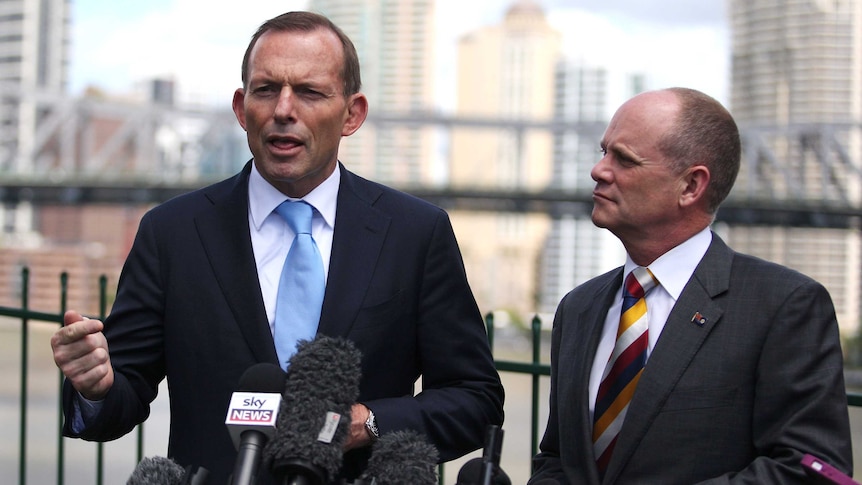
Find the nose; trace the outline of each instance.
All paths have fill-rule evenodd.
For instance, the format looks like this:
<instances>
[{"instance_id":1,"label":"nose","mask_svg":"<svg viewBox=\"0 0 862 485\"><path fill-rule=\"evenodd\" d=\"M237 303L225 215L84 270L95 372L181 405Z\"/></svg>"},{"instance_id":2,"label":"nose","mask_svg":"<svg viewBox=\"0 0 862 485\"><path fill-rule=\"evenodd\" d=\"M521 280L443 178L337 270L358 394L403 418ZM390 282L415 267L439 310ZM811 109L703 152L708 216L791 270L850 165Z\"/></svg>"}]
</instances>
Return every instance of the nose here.
<instances>
[{"instance_id":1,"label":"nose","mask_svg":"<svg viewBox=\"0 0 862 485\"><path fill-rule=\"evenodd\" d=\"M594 181L598 182L601 180L607 181L609 178L609 172L606 160L609 156L605 153L599 161L595 163L590 172L590 176Z\"/></svg>"},{"instance_id":2,"label":"nose","mask_svg":"<svg viewBox=\"0 0 862 485\"><path fill-rule=\"evenodd\" d=\"M273 113L273 118L280 123L286 123L292 121L294 118L294 94L289 86L284 86L279 94Z\"/></svg>"}]
</instances>

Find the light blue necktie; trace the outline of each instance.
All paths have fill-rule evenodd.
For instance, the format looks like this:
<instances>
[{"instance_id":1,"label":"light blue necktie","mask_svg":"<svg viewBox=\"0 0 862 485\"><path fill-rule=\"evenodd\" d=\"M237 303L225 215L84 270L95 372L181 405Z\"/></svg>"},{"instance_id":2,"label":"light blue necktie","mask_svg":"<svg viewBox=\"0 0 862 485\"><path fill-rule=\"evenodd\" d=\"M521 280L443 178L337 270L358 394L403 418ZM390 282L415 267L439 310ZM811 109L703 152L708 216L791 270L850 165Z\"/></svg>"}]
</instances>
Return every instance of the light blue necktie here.
<instances>
[{"instance_id":1,"label":"light blue necktie","mask_svg":"<svg viewBox=\"0 0 862 485\"><path fill-rule=\"evenodd\" d=\"M324 274L321 255L311 235L311 224L313 208L303 201L285 201L275 209L296 234L285 261L280 278L278 290L273 334L280 365L286 370L289 358L295 353L298 340L313 340L317 331L325 288Z\"/></svg>"}]
</instances>

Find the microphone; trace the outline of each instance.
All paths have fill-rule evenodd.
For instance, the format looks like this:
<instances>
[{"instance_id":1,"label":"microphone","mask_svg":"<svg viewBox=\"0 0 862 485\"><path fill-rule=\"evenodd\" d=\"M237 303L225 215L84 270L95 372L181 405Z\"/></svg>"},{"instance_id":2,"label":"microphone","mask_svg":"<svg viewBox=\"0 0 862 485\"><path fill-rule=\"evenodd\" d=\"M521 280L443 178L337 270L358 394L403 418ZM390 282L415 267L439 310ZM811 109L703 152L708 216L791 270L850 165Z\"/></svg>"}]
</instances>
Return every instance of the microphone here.
<instances>
[{"instance_id":1,"label":"microphone","mask_svg":"<svg viewBox=\"0 0 862 485\"><path fill-rule=\"evenodd\" d=\"M489 425L486 429L486 436L483 450L482 463L482 471L479 484L483 485L491 485L499 467L503 438L503 429L496 425Z\"/></svg>"},{"instance_id":2,"label":"microphone","mask_svg":"<svg viewBox=\"0 0 862 485\"><path fill-rule=\"evenodd\" d=\"M206 468L202 467L198 467L193 471L193 467L190 466L185 468L185 474L181 485L207 485L209 477L209 472Z\"/></svg>"},{"instance_id":3,"label":"microphone","mask_svg":"<svg viewBox=\"0 0 862 485\"><path fill-rule=\"evenodd\" d=\"M225 422L238 453L230 483L232 485L249 485L255 483L264 445L275 435L276 421L281 401L281 393L285 387L285 373L276 365L269 363L258 363L247 369L240 378L237 391L232 394Z\"/></svg>"},{"instance_id":4,"label":"microphone","mask_svg":"<svg viewBox=\"0 0 862 485\"><path fill-rule=\"evenodd\" d=\"M503 437L503 431L498 425L489 425L486 429L486 434L482 457L472 459L466 462L459 471L456 485L511 485L510 479L499 466Z\"/></svg>"},{"instance_id":5,"label":"microphone","mask_svg":"<svg viewBox=\"0 0 862 485\"><path fill-rule=\"evenodd\" d=\"M342 464L342 448L348 436L351 418L351 408L359 394L361 354L350 341L320 335L314 341L299 341L296 352L289 361L288 372L275 435L264 449L264 461L282 484L303 485L322 485L334 479Z\"/></svg>"},{"instance_id":6,"label":"microphone","mask_svg":"<svg viewBox=\"0 0 862 485\"><path fill-rule=\"evenodd\" d=\"M169 458L155 456L151 458L144 457L134 469L125 485L180 485L186 472L184 468Z\"/></svg>"},{"instance_id":7,"label":"microphone","mask_svg":"<svg viewBox=\"0 0 862 485\"><path fill-rule=\"evenodd\" d=\"M483 474L485 470L485 464L482 457L469 459L460 469L456 481L456 485L483 485L486 483L493 485L511 485L511 481L507 474L498 466L495 466L489 482L483 482Z\"/></svg>"},{"instance_id":8,"label":"microphone","mask_svg":"<svg viewBox=\"0 0 862 485\"><path fill-rule=\"evenodd\" d=\"M436 485L438 481L436 466L439 458L438 450L432 445L420 434L411 430L401 430L382 435L372 447L372 453L366 470L358 480L354 481L354 485Z\"/></svg>"},{"instance_id":9,"label":"microphone","mask_svg":"<svg viewBox=\"0 0 862 485\"><path fill-rule=\"evenodd\" d=\"M126 485L205 485L209 476L209 472L206 468L189 466L185 468L168 458L156 456L152 458L144 458L140 461L127 481Z\"/></svg>"},{"instance_id":10,"label":"microphone","mask_svg":"<svg viewBox=\"0 0 862 485\"><path fill-rule=\"evenodd\" d=\"M184 468L169 458L156 456L142 459L132 472L126 485L206 485L210 472L205 467L194 467L190 465Z\"/></svg>"}]
</instances>

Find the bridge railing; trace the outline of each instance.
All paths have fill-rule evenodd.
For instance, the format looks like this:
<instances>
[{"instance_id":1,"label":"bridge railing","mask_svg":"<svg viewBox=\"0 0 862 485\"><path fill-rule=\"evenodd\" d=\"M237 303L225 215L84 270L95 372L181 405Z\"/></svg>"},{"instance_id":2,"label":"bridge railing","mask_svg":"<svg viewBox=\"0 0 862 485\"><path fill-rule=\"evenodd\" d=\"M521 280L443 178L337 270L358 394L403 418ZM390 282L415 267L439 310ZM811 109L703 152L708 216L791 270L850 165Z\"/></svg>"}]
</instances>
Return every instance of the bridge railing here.
<instances>
[{"instance_id":1,"label":"bridge railing","mask_svg":"<svg viewBox=\"0 0 862 485\"><path fill-rule=\"evenodd\" d=\"M31 325L38 322L61 325L66 308L68 289L68 273L60 274L59 313L53 313L34 310L29 307L29 294L30 290L29 269L25 267L21 272L21 292L20 307L10 307L0 306L0 316L17 321L20 329L20 352L18 394L18 437L17 452L18 484L26 485L28 473L28 431L29 385L30 377L28 373L30 357L28 350L31 346L30 337ZM531 379L530 406L530 421L531 455L538 451L540 435L540 379L550 376L550 366L542 363L542 320L537 316L532 319L530 326L531 357L529 361L495 360L499 372L529 375ZM58 392L56 407L55 441L56 453L56 485L66 484L66 440L62 435L63 414L62 409L62 393ZM105 484L105 448L110 445L95 442L95 485ZM99 280L99 318L103 320L107 313L107 278L103 276ZM144 425L135 429L134 463L138 463L144 456ZM486 318L488 337L493 349L495 337L494 317L492 312ZM862 393L848 393L848 406L862 406ZM57 387L62 389L63 375L57 370ZM0 423L5 429L12 429L13 423ZM440 484L444 481L443 464L440 468ZM525 462L530 457L524 457Z\"/></svg>"}]
</instances>

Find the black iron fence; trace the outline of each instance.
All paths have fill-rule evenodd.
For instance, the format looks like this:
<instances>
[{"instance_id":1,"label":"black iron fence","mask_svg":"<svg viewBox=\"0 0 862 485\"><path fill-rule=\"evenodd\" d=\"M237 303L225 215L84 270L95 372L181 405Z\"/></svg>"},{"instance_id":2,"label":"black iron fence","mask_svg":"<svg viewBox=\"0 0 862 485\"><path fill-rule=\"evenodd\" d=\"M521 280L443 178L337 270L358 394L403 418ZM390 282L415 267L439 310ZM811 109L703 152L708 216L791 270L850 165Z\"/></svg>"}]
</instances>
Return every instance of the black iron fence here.
<instances>
[{"instance_id":1,"label":"black iron fence","mask_svg":"<svg viewBox=\"0 0 862 485\"><path fill-rule=\"evenodd\" d=\"M60 274L60 310L57 314L29 309L30 280L28 268L23 268L21 274L20 307L0 307L0 317L7 317L20 323L20 363L18 409L18 484L26 485L28 472L28 397L30 330L32 322L42 322L62 325L68 298L68 273ZM540 378L550 376L550 366L541 362L542 320L537 316L532 319L530 326L531 358L529 362L495 360L498 371L527 375L531 377L530 408L530 451L537 453L540 434ZM56 485L64 485L66 472L65 440L61 432L63 420L61 393L58 393L58 401L56 405ZM105 484L105 444L96 442L95 485ZM99 318L103 320L107 312L107 278L103 276L99 280ZM135 464L143 458L144 443L143 424L135 429ZM486 318L489 341L494 347L495 329L493 314L489 314ZM862 406L862 393L849 392L848 397L848 406ZM57 370L57 386L62 387L63 375ZM440 470L440 483L443 484L443 464ZM506 396L510 399L515 396Z\"/></svg>"}]
</instances>

